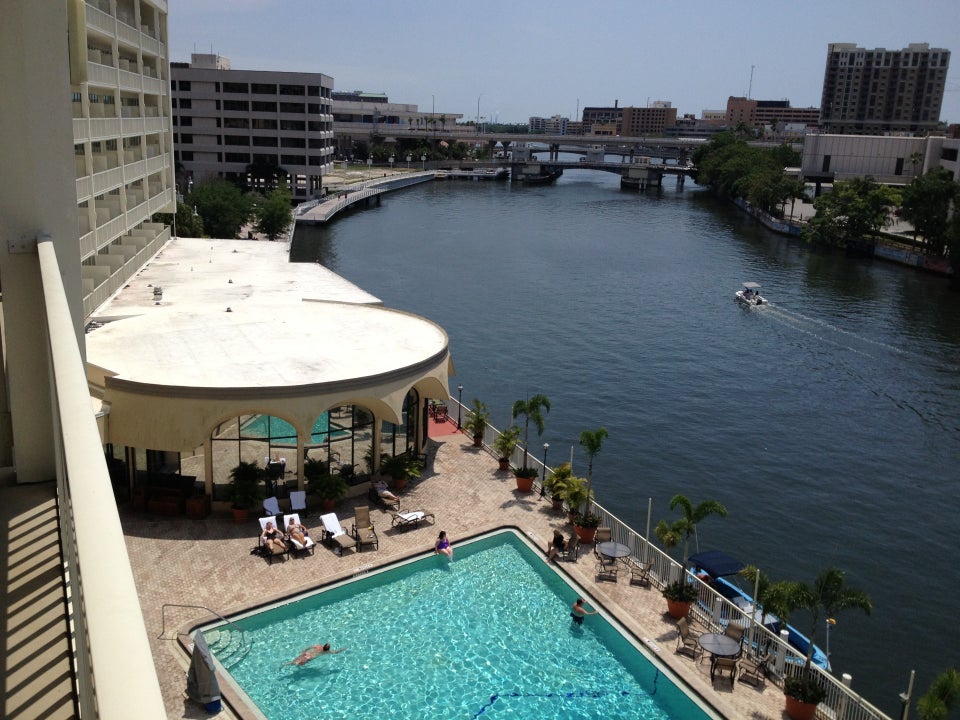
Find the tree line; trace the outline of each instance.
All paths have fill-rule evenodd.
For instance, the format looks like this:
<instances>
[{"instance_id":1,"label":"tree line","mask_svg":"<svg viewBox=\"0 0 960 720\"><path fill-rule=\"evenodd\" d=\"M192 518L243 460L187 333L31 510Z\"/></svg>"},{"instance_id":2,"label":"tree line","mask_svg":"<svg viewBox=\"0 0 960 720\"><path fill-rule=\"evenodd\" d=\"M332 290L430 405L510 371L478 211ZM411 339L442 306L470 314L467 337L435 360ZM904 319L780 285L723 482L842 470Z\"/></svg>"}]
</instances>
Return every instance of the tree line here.
<instances>
[{"instance_id":1,"label":"tree line","mask_svg":"<svg viewBox=\"0 0 960 720\"><path fill-rule=\"evenodd\" d=\"M804 227L802 237L813 244L845 248L855 241L876 239L884 228L890 225L894 211L915 228L914 241L918 251L951 259L960 257L960 215L954 211L960 202L960 186L945 169L936 166L901 189L882 185L870 177L834 182L832 190L814 199L815 214ZM752 147L733 133L722 133L694 151L692 159L698 170L697 182L722 196L742 199L771 215L781 217L786 213L783 209L789 200L791 220L795 201L805 197L804 183L786 175L785 167L800 165L799 155L786 144L772 149Z\"/></svg>"}]
</instances>

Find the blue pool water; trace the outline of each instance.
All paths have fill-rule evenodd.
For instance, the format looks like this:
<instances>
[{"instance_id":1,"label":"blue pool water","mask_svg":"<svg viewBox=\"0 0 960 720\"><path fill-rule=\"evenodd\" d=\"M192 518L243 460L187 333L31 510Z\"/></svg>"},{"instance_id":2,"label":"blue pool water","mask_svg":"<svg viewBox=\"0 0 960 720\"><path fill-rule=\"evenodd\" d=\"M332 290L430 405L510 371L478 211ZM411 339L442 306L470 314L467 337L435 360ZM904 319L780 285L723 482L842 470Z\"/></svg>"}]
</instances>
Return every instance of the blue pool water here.
<instances>
[{"instance_id":1,"label":"blue pool water","mask_svg":"<svg viewBox=\"0 0 960 720\"><path fill-rule=\"evenodd\" d=\"M579 628L570 621L569 608L578 593L515 533L503 532L457 547L454 563L433 555L236 620L253 649L237 662L218 649L218 632L207 629L206 637L218 659L229 667L230 675L269 720L290 718L391 718L396 719L521 717L525 719L585 718L698 719L712 717L680 689L670 677L602 616L590 616ZM301 667L283 665L311 644L328 642L348 651L320 657Z\"/></svg>"},{"instance_id":2,"label":"blue pool water","mask_svg":"<svg viewBox=\"0 0 960 720\"><path fill-rule=\"evenodd\" d=\"M295 429L292 425L280 418L266 415L255 415L241 427L242 438L269 438L274 445L290 444L295 447L297 440L297 434ZM328 433L330 433L329 413L323 412L319 416L312 430L311 443L318 444L326 442ZM339 437L349 435L346 431L334 429L330 436Z\"/></svg>"}]
</instances>

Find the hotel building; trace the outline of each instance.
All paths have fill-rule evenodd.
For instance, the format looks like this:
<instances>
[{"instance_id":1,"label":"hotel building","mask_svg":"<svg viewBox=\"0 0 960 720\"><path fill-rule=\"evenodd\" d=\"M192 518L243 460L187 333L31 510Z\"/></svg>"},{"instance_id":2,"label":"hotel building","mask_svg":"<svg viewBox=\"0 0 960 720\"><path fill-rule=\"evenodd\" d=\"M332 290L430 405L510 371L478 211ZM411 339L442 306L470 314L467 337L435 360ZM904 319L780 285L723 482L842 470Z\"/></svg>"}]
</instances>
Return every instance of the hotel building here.
<instances>
[{"instance_id":1,"label":"hotel building","mask_svg":"<svg viewBox=\"0 0 960 720\"><path fill-rule=\"evenodd\" d=\"M828 44L822 96L820 124L822 132L833 134L885 135L924 135L938 128L951 51L941 48L931 48L925 43L911 44L903 50L867 49L848 43Z\"/></svg>"}]
</instances>

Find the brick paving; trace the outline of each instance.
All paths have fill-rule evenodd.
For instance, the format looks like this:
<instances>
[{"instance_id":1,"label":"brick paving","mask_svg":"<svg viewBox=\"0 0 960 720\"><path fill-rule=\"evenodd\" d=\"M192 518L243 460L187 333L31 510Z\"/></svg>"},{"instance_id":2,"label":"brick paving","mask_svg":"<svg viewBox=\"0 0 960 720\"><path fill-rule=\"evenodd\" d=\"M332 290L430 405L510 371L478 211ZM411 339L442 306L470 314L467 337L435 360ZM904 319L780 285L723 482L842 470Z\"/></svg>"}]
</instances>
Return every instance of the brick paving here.
<instances>
[{"instance_id":1,"label":"brick paving","mask_svg":"<svg viewBox=\"0 0 960 720\"><path fill-rule=\"evenodd\" d=\"M555 527L568 536L570 529L565 516L553 511L549 500L517 492L512 474L497 471L497 462L486 450L474 448L469 438L459 433L431 439L430 464L422 479L402 493L402 510L422 509L435 514L437 523L402 532L390 528L390 515L377 507L370 510L380 538L379 551L346 552L342 558L320 544L314 556L271 563L248 553L256 543L257 520L237 526L230 517L216 514L202 521L153 516L121 507L121 521L169 718L207 718L211 716L185 696L187 660L175 639L178 627L214 619L202 609L169 608L166 612L166 631L163 635L161 608L164 603L202 605L223 615L346 577L365 566L389 562L430 550L439 530L444 528L453 541L502 526L515 526L545 549ZM599 604L617 618L723 717L779 720L785 716L782 692L769 681L762 690L737 682L732 690L727 682L710 683L708 662L696 664L687 657L675 654L677 628L665 612L665 603L657 589L634 587L622 576L617 583L594 581L596 562L589 548L576 561L557 565L589 592L588 603ZM367 504L366 494L342 500L336 511L344 527L349 530L355 506ZM319 538L319 509L310 508L304 521ZM236 717L226 708L219 717Z\"/></svg>"}]
</instances>

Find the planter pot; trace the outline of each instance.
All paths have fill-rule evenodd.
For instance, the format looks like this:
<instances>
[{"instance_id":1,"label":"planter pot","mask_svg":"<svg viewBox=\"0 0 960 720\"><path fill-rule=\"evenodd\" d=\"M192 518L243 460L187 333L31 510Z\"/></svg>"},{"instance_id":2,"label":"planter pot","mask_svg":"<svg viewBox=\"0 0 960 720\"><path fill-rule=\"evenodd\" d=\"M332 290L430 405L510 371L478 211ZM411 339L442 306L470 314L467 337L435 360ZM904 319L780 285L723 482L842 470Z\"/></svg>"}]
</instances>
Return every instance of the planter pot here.
<instances>
[{"instance_id":1,"label":"planter pot","mask_svg":"<svg viewBox=\"0 0 960 720\"><path fill-rule=\"evenodd\" d=\"M498 459L499 467L499 471L506 471L510 470L510 463L509 459L501 458Z\"/></svg>"},{"instance_id":2,"label":"planter pot","mask_svg":"<svg viewBox=\"0 0 960 720\"><path fill-rule=\"evenodd\" d=\"M685 618L688 614L693 601L682 601L666 599L668 613L672 618L677 619Z\"/></svg>"},{"instance_id":3,"label":"planter pot","mask_svg":"<svg viewBox=\"0 0 960 720\"><path fill-rule=\"evenodd\" d=\"M563 502L562 498L551 498L552 504L552 509L557 512L562 511L563 507Z\"/></svg>"},{"instance_id":4,"label":"planter pot","mask_svg":"<svg viewBox=\"0 0 960 720\"><path fill-rule=\"evenodd\" d=\"M590 544L594 542L596 531L595 527L586 528L578 525L574 525L574 529L580 542L583 543Z\"/></svg>"},{"instance_id":5,"label":"planter pot","mask_svg":"<svg viewBox=\"0 0 960 720\"><path fill-rule=\"evenodd\" d=\"M330 499L321 499L321 506L323 510L328 512L334 510L336 506L336 500Z\"/></svg>"},{"instance_id":6,"label":"planter pot","mask_svg":"<svg viewBox=\"0 0 960 720\"><path fill-rule=\"evenodd\" d=\"M243 524L248 522L249 516L249 510L245 508L232 508L232 511L234 522L238 524Z\"/></svg>"},{"instance_id":7,"label":"planter pot","mask_svg":"<svg viewBox=\"0 0 960 720\"><path fill-rule=\"evenodd\" d=\"M534 477L525 477L515 476L518 491L526 493L532 491L534 481Z\"/></svg>"},{"instance_id":8,"label":"planter pot","mask_svg":"<svg viewBox=\"0 0 960 720\"><path fill-rule=\"evenodd\" d=\"M473 436L473 446L478 447L482 446L482 441L483 437L482 435L480 436Z\"/></svg>"},{"instance_id":9,"label":"planter pot","mask_svg":"<svg viewBox=\"0 0 960 720\"><path fill-rule=\"evenodd\" d=\"M399 478L393 480L393 488L399 491L403 491L406 487L408 482L406 478Z\"/></svg>"},{"instance_id":10,"label":"planter pot","mask_svg":"<svg viewBox=\"0 0 960 720\"><path fill-rule=\"evenodd\" d=\"M785 695L787 715L793 720L812 720L818 704L810 703L804 703L789 695Z\"/></svg>"}]
</instances>

